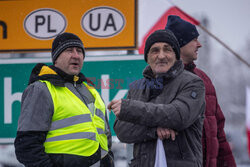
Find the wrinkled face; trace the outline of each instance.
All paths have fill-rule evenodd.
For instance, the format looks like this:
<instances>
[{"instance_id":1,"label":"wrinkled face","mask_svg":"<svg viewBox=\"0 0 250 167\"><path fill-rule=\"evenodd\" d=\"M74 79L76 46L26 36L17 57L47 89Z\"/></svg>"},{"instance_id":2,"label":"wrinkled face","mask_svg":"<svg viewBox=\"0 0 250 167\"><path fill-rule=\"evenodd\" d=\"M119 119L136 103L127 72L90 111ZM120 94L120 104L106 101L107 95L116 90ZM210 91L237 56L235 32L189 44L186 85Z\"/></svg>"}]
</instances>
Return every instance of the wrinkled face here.
<instances>
[{"instance_id":1,"label":"wrinkled face","mask_svg":"<svg viewBox=\"0 0 250 167\"><path fill-rule=\"evenodd\" d=\"M197 60L198 50L201 46L202 47L201 43L198 40L198 38L196 38L194 39L182 47L181 48L181 58L184 64L188 64L194 61L195 60Z\"/></svg>"},{"instance_id":2,"label":"wrinkled face","mask_svg":"<svg viewBox=\"0 0 250 167\"><path fill-rule=\"evenodd\" d=\"M78 75L82 69L83 63L85 56L83 53L82 49L78 47L70 47L66 49L59 55L55 62L55 66L59 68L65 72L66 73L70 75Z\"/></svg>"},{"instance_id":3,"label":"wrinkled face","mask_svg":"<svg viewBox=\"0 0 250 167\"><path fill-rule=\"evenodd\" d=\"M167 72L174 64L176 60L175 52L174 51L170 45L164 42L157 42L152 45L148 53L148 62L147 62L150 66L155 75L157 76L158 74Z\"/></svg>"}]
</instances>

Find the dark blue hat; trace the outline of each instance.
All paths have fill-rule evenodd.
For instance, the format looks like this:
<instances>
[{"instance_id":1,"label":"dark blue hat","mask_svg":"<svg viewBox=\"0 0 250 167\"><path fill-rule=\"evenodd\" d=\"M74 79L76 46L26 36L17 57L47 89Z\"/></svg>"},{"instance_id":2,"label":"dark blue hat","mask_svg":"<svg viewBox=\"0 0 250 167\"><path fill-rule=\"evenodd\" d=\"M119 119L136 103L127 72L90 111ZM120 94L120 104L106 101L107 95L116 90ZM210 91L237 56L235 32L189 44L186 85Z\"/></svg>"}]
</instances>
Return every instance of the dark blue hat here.
<instances>
[{"instance_id":1,"label":"dark blue hat","mask_svg":"<svg viewBox=\"0 0 250 167\"><path fill-rule=\"evenodd\" d=\"M174 34L178 41L180 46L181 47L185 45L195 38L196 38L200 35L199 34L195 26L195 25L192 24L182 19L178 16L174 15L170 15L168 18L167 24L165 28L166 29L171 30Z\"/></svg>"},{"instance_id":2,"label":"dark blue hat","mask_svg":"<svg viewBox=\"0 0 250 167\"><path fill-rule=\"evenodd\" d=\"M173 49L175 53L176 59L179 60L180 58L180 47L178 42L176 38L173 33L169 30L164 30L165 29L161 30L157 30L150 35L147 39L145 43L144 54L144 58L147 63L147 61L148 53L151 47L154 43L160 42L164 42L169 44Z\"/></svg>"},{"instance_id":3,"label":"dark blue hat","mask_svg":"<svg viewBox=\"0 0 250 167\"><path fill-rule=\"evenodd\" d=\"M52 61L54 65L55 63L55 62L59 55L66 49L70 47L78 47L82 49L83 53L84 54L85 54L84 47L82 42L80 38L76 35L72 33L65 32L63 33L58 35L54 40L52 44Z\"/></svg>"}]
</instances>

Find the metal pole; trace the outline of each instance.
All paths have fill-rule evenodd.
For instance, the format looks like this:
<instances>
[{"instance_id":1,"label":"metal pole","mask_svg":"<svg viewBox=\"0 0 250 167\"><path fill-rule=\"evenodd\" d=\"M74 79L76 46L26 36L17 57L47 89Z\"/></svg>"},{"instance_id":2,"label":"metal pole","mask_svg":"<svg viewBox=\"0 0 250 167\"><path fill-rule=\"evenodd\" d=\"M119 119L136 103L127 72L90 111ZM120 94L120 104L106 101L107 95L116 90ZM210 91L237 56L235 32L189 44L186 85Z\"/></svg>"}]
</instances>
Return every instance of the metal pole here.
<instances>
[{"instance_id":1,"label":"metal pole","mask_svg":"<svg viewBox=\"0 0 250 167\"><path fill-rule=\"evenodd\" d=\"M198 25L196 26L198 26L212 37L227 49L235 56L242 62L250 68L250 64L245 60L238 54L234 51L222 41L210 32L203 26L200 24Z\"/></svg>"}]
</instances>

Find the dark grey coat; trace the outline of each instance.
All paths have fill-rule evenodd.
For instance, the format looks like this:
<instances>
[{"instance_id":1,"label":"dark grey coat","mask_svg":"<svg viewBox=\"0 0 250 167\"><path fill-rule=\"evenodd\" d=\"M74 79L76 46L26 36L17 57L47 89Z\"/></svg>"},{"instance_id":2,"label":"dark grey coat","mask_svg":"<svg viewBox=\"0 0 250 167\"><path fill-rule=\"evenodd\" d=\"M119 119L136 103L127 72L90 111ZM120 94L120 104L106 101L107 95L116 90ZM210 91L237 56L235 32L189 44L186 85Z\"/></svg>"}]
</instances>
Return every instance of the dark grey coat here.
<instances>
[{"instance_id":1,"label":"dark grey coat","mask_svg":"<svg viewBox=\"0 0 250 167\"><path fill-rule=\"evenodd\" d=\"M121 111L119 117L115 122L114 129L120 141L127 143L134 143L134 158L131 162L131 167L154 167L155 159L157 135L156 128L159 127L170 128L178 132L175 141L168 139L163 141L168 167L202 167L202 145L201 140L205 106L205 90L203 82L199 77L183 69L183 65L181 61L177 61L173 67L165 74L155 79L151 69L148 65L143 72L144 78L136 81L132 83L126 100L122 100Z\"/></svg>"}]
</instances>

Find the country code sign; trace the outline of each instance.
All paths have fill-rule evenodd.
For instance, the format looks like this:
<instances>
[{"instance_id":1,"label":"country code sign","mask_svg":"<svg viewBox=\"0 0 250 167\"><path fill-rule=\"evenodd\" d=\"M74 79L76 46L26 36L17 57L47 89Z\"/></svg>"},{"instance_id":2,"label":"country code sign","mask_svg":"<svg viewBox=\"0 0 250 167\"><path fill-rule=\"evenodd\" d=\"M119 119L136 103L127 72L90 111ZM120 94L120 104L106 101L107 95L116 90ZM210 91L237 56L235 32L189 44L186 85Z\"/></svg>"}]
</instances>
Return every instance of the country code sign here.
<instances>
[{"instance_id":1,"label":"country code sign","mask_svg":"<svg viewBox=\"0 0 250 167\"><path fill-rule=\"evenodd\" d=\"M59 34L65 32L71 32L76 34L83 40L84 46L88 49L96 50L101 49L136 49L137 45L137 0L76 0L72 1L64 0L20 0L16 1L2 0L0 4L0 52L16 52L39 51L50 51L53 39Z\"/></svg>"}]
</instances>

